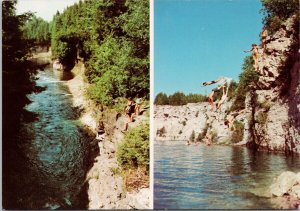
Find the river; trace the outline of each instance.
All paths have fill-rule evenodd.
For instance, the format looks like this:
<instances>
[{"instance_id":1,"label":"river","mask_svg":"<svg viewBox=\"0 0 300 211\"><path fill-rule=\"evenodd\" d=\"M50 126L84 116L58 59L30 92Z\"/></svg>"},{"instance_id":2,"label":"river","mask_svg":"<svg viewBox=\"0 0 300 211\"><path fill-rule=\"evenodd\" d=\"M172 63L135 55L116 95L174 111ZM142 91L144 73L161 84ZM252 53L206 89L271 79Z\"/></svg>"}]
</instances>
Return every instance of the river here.
<instances>
[{"instance_id":1,"label":"river","mask_svg":"<svg viewBox=\"0 0 300 211\"><path fill-rule=\"evenodd\" d=\"M73 77L71 73L55 71L49 67L42 71L38 71L36 83L39 87L44 87L44 91L37 93L33 93L28 96L31 102L25 109L35 114L35 121L22 121L20 131L16 131L17 135L14 140L10 140L12 144L7 149L4 168L4 203L7 205L6 209L85 209L88 202L84 188L85 176L88 167L87 158L89 151L89 147L88 143L90 139L83 130L78 120L79 116L77 109L72 107L72 97L65 82Z\"/></svg>"},{"instance_id":2,"label":"river","mask_svg":"<svg viewBox=\"0 0 300 211\"><path fill-rule=\"evenodd\" d=\"M284 171L289 171L300 172L300 160L298 156L292 157L286 157L281 154L274 154L262 152L255 153L243 147L219 146L206 146L203 144L186 146L185 142L177 141L168 141L164 142L155 142L154 147L154 208L157 209L257 209L270 209L279 208L281 202L273 198L268 197L268 189L274 179Z\"/></svg>"}]
</instances>

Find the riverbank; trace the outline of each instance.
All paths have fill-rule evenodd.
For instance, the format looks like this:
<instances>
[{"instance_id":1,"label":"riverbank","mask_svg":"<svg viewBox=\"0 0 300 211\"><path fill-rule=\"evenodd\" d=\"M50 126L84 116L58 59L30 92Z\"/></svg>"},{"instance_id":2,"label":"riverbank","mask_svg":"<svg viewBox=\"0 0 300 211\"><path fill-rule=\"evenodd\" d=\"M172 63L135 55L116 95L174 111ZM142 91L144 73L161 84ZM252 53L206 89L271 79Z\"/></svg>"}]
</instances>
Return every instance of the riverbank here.
<instances>
[{"instance_id":1,"label":"riverbank","mask_svg":"<svg viewBox=\"0 0 300 211\"><path fill-rule=\"evenodd\" d=\"M124 135L121 131L123 128L126 118L123 116L116 118L117 114L116 112L107 108L101 108L96 105L85 97L85 92L88 86L84 76L84 63L78 62L72 70L75 76L73 79L68 81L67 84L73 96L73 105L81 110L81 114L80 121L96 135L97 120L100 116L103 121L105 129L105 133L102 141L98 140L94 140L95 147L99 149L99 153L95 159L91 168L87 174L86 181L88 184L88 198L89 200L88 209L147 209L151 208L150 199L150 188L143 188L135 192L130 193L130 192L125 191L123 177L113 170L118 168L116 156L117 145L122 141ZM131 123L129 127L135 127L142 123L142 122L149 121L149 117L144 115L137 117L135 122Z\"/></svg>"}]
</instances>

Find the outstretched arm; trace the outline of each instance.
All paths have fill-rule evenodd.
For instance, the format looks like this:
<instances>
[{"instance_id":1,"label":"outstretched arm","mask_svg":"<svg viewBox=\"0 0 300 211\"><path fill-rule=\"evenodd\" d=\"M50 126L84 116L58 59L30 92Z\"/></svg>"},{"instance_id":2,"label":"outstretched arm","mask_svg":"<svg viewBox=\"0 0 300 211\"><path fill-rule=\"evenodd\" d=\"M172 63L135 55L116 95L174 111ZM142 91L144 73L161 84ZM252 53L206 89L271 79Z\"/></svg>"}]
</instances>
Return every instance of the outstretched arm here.
<instances>
[{"instance_id":1,"label":"outstretched arm","mask_svg":"<svg viewBox=\"0 0 300 211\"><path fill-rule=\"evenodd\" d=\"M203 83L203 86L205 86L217 83L222 80L223 80L223 77L221 77L217 79L212 81L206 82Z\"/></svg>"},{"instance_id":2,"label":"outstretched arm","mask_svg":"<svg viewBox=\"0 0 300 211\"><path fill-rule=\"evenodd\" d=\"M244 50L244 52L252 52L253 48L249 49L251 50Z\"/></svg>"}]
</instances>

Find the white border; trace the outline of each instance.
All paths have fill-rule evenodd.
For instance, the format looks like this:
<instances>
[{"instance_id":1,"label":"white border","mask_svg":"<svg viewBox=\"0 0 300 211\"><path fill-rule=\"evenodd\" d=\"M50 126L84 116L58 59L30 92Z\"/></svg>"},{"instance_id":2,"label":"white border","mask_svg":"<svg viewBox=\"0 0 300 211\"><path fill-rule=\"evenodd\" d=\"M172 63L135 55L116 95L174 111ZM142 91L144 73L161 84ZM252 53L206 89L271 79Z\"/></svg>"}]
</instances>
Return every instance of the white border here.
<instances>
[{"instance_id":1,"label":"white border","mask_svg":"<svg viewBox=\"0 0 300 211\"><path fill-rule=\"evenodd\" d=\"M154 143L154 121L153 116L154 118L154 84L154 0L150 0L150 132L150 170L149 168L150 176L150 195L149 199L150 209L154 208L154 179Z\"/></svg>"}]
</instances>

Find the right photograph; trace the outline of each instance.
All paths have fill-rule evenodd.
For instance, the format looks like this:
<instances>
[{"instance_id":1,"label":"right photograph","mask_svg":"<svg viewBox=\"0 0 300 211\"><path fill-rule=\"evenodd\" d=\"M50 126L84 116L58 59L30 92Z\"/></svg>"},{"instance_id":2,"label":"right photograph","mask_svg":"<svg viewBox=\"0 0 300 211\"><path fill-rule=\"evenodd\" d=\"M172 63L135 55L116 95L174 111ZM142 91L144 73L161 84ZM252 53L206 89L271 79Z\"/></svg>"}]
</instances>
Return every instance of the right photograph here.
<instances>
[{"instance_id":1,"label":"right photograph","mask_svg":"<svg viewBox=\"0 0 300 211\"><path fill-rule=\"evenodd\" d=\"M300 72L299 49L299 2L295 0L154 0L154 134L154 209L300 209Z\"/></svg>"}]
</instances>

